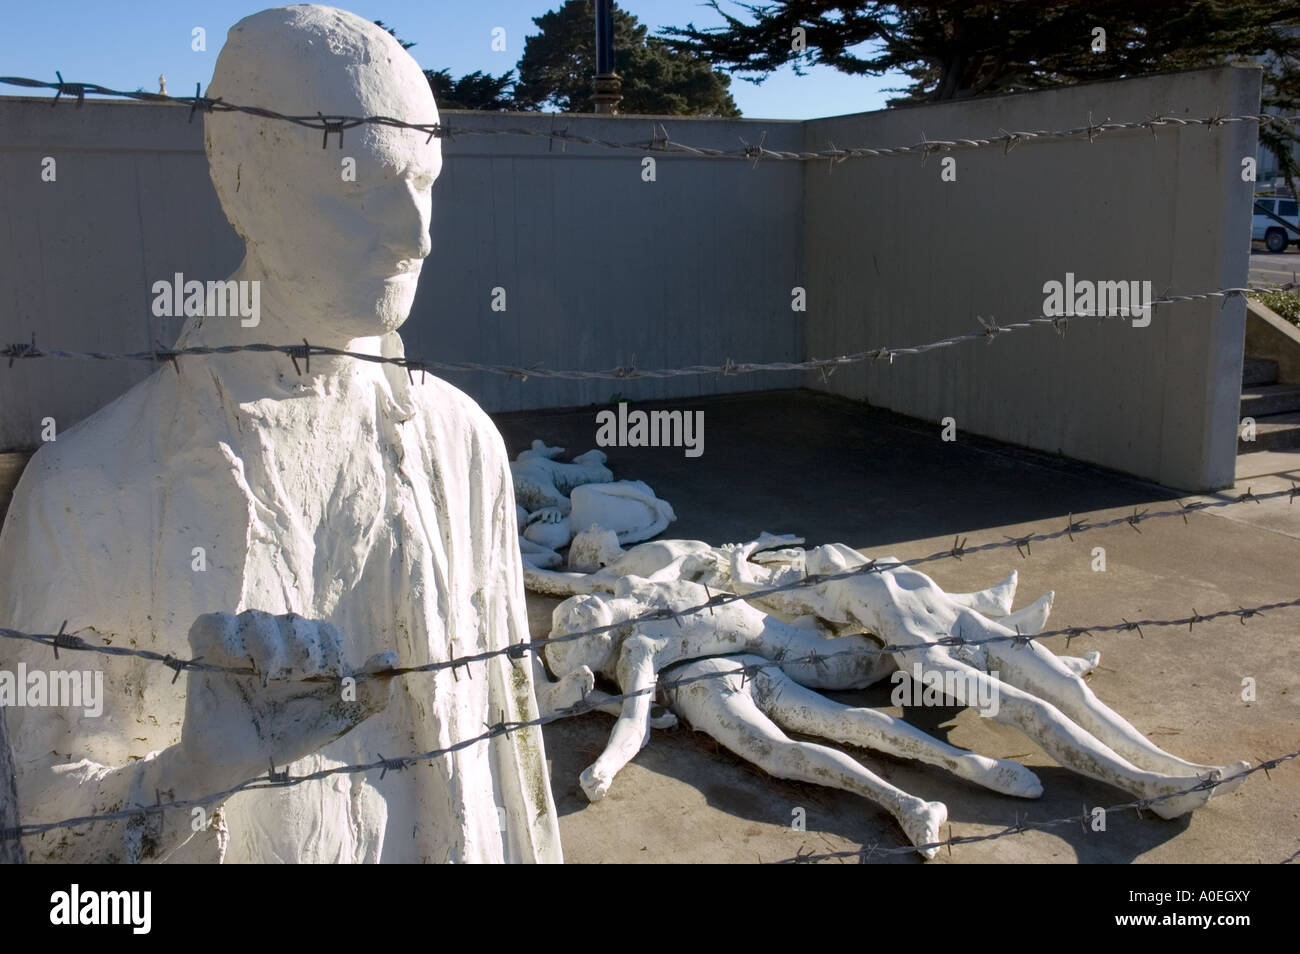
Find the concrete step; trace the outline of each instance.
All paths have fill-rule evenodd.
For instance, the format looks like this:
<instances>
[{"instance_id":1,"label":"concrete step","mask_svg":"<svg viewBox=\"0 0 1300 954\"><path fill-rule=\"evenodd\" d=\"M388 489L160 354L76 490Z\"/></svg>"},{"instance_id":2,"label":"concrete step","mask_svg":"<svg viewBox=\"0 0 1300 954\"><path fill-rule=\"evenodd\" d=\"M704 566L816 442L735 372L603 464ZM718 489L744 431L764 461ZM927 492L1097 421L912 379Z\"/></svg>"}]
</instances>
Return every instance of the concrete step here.
<instances>
[{"instance_id":1,"label":"concrete step","mask_svg":"<svg viewBox=\"0 0 1300 954\"><path fill-rule=\"evenodd\" d=\"M1244 388L1241 395L1241 416L1258 418L1262 416L1287 413L1300 410L1300 385L1284 384L1271 384Z\"/></svg>"},{"instance_id":2,"label":"concrete step","mask_svg":"<svg viewBox=\"0 0 1300 954\"><path fill-rule=\"evenodd\" d=\"M1278 379L1278 367L1277 362L1270 359L1247 357L1243 361L1243 387L1253 387L1257 386L1275 384Z\"/></svg>"},{"instance_id":3,"label":"concrete step","mask_svg":"<svg viewBox=\"0 0 1300 954\"><path fill-rule=\"evenodd\" d=\"M1256 439L1252 443L1238 439L1238 454L1257 451L1272 451L1294 449L1300 449L1300 411L1256 417Z\"/></svg>"}]
</instances>

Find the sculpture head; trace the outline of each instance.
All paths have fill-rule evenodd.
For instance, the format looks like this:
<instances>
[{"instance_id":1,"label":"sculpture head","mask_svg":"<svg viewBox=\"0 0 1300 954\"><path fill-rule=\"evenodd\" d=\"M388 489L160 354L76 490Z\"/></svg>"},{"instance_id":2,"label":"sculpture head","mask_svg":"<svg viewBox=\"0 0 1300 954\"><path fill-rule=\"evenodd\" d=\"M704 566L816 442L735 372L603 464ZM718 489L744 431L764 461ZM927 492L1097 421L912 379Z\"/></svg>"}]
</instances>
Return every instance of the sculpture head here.
<instances>
[{"instance_id":1,"label":"sculpture head","mask_svg":"<svg viewBox=\"0 0 1300 954\"><path fill-rule=\"evenodd\" d=\"M205 118L205 144L212 180L227 217L247 244L243 277L262 281L262 297L296 336L325 344L393 332L407 319L414 297L422 262L430 250L431 187L441 168L440 140L415 131L368 124L345 130L342 150L335 132L322 150L322 131L236 112L210 112ZM325 6L299 5L261 11L232 26L219 56L207 95L233 104L265 107L290 116L383 116L424 124L439 121L430 86L417 64L389 33L350 13Z\"/></svg>"},{"instance_id":2,"label":"sculpture head","mask_svg":"<svg viewBox=\"0 0 1300 954\"><path fill-rule=\"evenodd\" d=\"M561 675L576 671L584 665L594 672L601 672L614 664L621 642L632 632L629 628L595 633L573 640L548 643L544 649L545 660L554 674ZM612 598L606 594L590 594L571 597L560 604L552 612L552 636L560 636L613 625L616 621L636 615L639 608L629 600Z\"/></svg>"}]
</instances>

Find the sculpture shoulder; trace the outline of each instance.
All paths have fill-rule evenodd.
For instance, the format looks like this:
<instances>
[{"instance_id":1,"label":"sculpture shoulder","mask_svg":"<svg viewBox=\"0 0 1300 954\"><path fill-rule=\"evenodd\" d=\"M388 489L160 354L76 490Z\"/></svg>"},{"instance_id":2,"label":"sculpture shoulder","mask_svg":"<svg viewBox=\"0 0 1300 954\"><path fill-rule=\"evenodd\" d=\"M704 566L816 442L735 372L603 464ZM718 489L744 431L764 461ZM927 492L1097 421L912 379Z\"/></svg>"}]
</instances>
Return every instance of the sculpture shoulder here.
<instances>
[{"instance_id":1,"label":"sculpture shoulder","mask_svg":"<svg viewBox=\"0 0 1300 954\"><path fill-rule=\"evenodd\" d=\"M493 420L470 396L442 379L428 376L423 384L418 381L413 391L426 422L434 428L434 433L440 433L448 437L463 436L471 453L482 458L485 464L497 470L505 470L508 460L505 444Z\"/></svg>"},{"instance_id":2,"label":"sculpture shoulder","mask_svg":"<svg viewBox=\"0 0 1300 954\"><path fill-rule=\"evenodd\" d=\"M71 498L93 498L112 493L130 480L134 461L149 450L140 446L140 428L145 422L156 382L152 375L89 416L42 445L29 461L15 490L14 504L52 499L70 502Z\"/></svg>"},{"instance_id":3,"label":"sculpture shoulder","mask_svg":"<svg viewBox=\"0 0 1300 954\"><path fill-rule=\"evenodd\" d=\"M121 571L121 563L108 549L138 533L146 515L139 495L125 492L142 478L152 478L149 445L141 440L139 423L148 415L151 377L76 425L58 434L33 455L16 486L0 535L0 612L17 628L39 626L54 607L76 627L94 624L118 630L118 621L102 603L115 584L105 587L102 581Z\"/></svg>"},{"instance_id":4,"label":"sculpture shoulder","mask_svg":"<svg viewBox=\"0 0 1300 954\"><path fill-rule=\"evenodd\" d=\"M214 481L224 469L220 435L214 431L214 401L204 380L178 383L168 371L153 374L40 448L29 462L15 490L11 508L44 514L44 519L82 524L92 520L106 529L120 523L130 527L145 519L161 488L175 494L186 480L198 475Z\"/></svg>"}]
</instances>

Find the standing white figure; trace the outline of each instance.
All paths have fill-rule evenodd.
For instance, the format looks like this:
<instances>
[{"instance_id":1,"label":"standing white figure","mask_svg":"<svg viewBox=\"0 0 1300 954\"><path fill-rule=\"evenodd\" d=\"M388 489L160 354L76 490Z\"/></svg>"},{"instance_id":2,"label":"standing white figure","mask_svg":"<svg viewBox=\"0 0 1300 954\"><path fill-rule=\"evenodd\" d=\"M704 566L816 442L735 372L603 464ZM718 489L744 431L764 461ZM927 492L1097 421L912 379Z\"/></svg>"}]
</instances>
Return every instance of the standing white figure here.
<instances>
[{"instance_id":1,"label":"standing white figure","mask_svg":"<svg viewBox=\"0 0 1300 954\"><path fill-rule=\"evenodd\" d=\"M301 679L342 674L347 662L395 660L406 667L504 647L528 638L509 462L492 422L468 397L440 380L354 359L314 357L299 377L282 355L245 353L182 360L182 373L161 370L36 454L16 491L0 541L0 625L43 633L62 619L88 639L257 669L267 680L194 672L173 684L168 668L130 658L63 653L63 663L35 644L0 645L0 664L103 666L107 698L99 720L65 709L8 709L26 824L209 794L286 763L294 776L333 766L428 751L485 733L485 726L537 716L529 663L500 656L460 669L362 682L356 703L341 701L337 683ZM309 342L386 356L403 354L397 330L408 316L430 240L431 187L441 168L440 141L414 131L369 124L347 130L344 148L321 149L321 132L240 113L206 115L206 152L217 194L247 249L233 280L260 283L260 322L244 328L239 317L193 317L184 328L180 345ZM405 769L239 793L225 802L220 825L196 826L189 810L53 832L25 840L32 860L103 861L192 860L329 862L560 861L560 844L540 730L505 733L450 755ZM438 121L429 85L414 61L385 31L343 10L304 4L256 13L232 27L207 95L296 115L379 115L419 122ZM341 156L355 159L355 182L340 175Z\"/></svg>"}]
</instances>

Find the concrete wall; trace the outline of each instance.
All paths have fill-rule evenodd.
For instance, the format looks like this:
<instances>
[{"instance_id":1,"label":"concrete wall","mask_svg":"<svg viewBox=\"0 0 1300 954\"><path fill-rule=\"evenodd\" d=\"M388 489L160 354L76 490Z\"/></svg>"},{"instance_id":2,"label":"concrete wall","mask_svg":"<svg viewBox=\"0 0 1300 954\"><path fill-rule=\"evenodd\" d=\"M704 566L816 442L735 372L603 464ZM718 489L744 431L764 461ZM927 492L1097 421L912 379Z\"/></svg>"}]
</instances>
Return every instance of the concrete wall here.
<instances>
[{"instance_id":1,"label":"concrete wall","mask_svg":"<svg viewBox=\"0 0 1300 954\"><path fill-rule=\"evenodd\" d=\"M38 345L69 350L119 352L151 349L156 340L170 346L180 329L178 321L151 316L151 283L180 271L197 278L217 278L229 273L240 261L243 245L223 217L207 174L200 119L187 125L188 110L173 107L88 101L81 109L40 99L0 98L0 343L29 342L34 332ZM0 367L0 450L38 444L41 418L49 416L64 430L154 370L150 364L41 360ZM41 182L42 159L55 158L56 182Z\"/></svg>"},{"instance_id":2,"label":"concrete wall","mask_svg":"<svg viewBox=\"0 0 1300 954\"><path fill-rule=\"evenodd\" d=\"M655 183L642 182L641 152L568 145L563 156L543 138L467 136L444 142L445 168L434 189L433 253L425 267L413 313L402 332L410 356L556 368L669 367L736 360L785 361L802 354L801 317L790 310L790 287L802 281L802 170L797 163L760 165L660 155ZM180 273L202 280L225 277L239 262L243 244L225 221L208 178L199 117L190 125L186 107L90 100L80 110L44 99L0 97L0 343L28 341L34 330L39 345L70 350L136 351L174 342L181 321L151 316L152 282ZM0 449L34 446L46 415L65 429L152 371L145 363L48 361L0 366ZM603 402L614 394L649 399L799 385L799 374L682 378L660 381L551 382L475 374L447 376L493 412ZM802 147L802 123L696 120L673 117L662 120L671 136L684 142L734 150L742 137L784 150ZM558 124L572 133L621 141L650 139L652 119L566 116ZM537 114L447 113L450 124L547 129L553 121ZM41 159L57 159L57 182L41 182ZM491 311L490 290L505 287L508 311Z\"/></svg>"},{"instance_id":3,"label":"concrete wall","mask_svg":"<svg viewBox=\"0 0 1300 954\"><path fill-rule=\"evenodd\" d=\"M443 143L447 162L435 188L434 245L404 337L411 356L565 368L660 367L829 356L873 347L922 343L977 327L977 314L1006 323L1041 314L1047 280L1149 280L1158 295L1246 283L1251 183L1240 181L1240 159L1255 153L1256 128L1240 125L1105 134L1101 139L957 152L957 181L941 182L939 156L820 162L745 162L659 156L656 183L641 181L641 151L550 145L546 139L466 136ZM1182 488L1204 489L1232 483L1245 306L1237 300L1161 307L1148 328L1076 319L1063 340L1046 327L878 365L841 368L830 378L784 374L579 383L473 375L451 377L492 412L605 402L614 394L652 399L807 384L933 421L952 415L961 430L1088 460ZM206 173L199 120L187 125L185 108L111 102L51 108L47 99L4 98L0 108L0 342L27 341L74 350L140 350L174 341L179 322L150 316L151 284L178 271L200 279L223 278L238 262L242 246L223 219ZM985 136L1003 129L1056 129L1097 121L1257 112L1259 69L1226 68L806 122L664 119L673 139L733 150L744 140L780 150L915 143L923 137ZM0 368L0 450L34 445L45 415L66 428L151 371L149 365L41 361ZM564 116L557 123L575 133L620 141L649 139L651 118ZM450 112L451 124L551 129L550 116ZM40 182L40 159L58 159L58 183ZM790 289L807 288L808 313L790 311ZM493 286L507 289L507 312L489 308Z\"/></svg>"},{"instance_id":4,"label":"concrete wall","mask_svg":"<svg viewBox=\"0 0 1300 954\"><path fill-rule=\"evenodd\" d=\"M809 357L919 344L977 328L980 314L1005 324L1043 314L1043 284L1052 279L1150 280L1156 296L1244 285L1248 276L1251 183L1241 181L1241 158L1255 155L1255 125L1191 128L1107 133L1095 142L1063 141L954 153L957 181L941 182L939 157L888 158L808 166L805 187L805 254L809 299L804 338ZM1048 326L885 363L840 369L827 381L810 374L806 384L935 422L951 415L964 430L1109 466L1180 488L1213 489L1233 483L1244 324L1243 301L1161 305L1146 329L1118 321L1072 320L1064 340ZM1141 121L1155 115L1206 116L1258 112L1260 77L1258 69L1224 68L807 122L806 147L913 144L923 138L987 137L1004 130L1060 129L1102 120Z\"/></svg>"}]
</instances>

